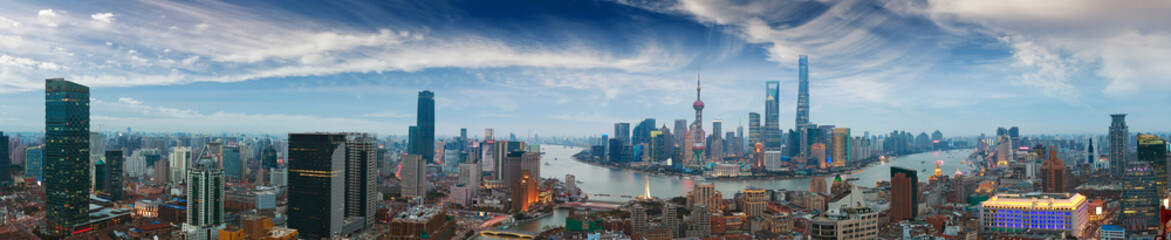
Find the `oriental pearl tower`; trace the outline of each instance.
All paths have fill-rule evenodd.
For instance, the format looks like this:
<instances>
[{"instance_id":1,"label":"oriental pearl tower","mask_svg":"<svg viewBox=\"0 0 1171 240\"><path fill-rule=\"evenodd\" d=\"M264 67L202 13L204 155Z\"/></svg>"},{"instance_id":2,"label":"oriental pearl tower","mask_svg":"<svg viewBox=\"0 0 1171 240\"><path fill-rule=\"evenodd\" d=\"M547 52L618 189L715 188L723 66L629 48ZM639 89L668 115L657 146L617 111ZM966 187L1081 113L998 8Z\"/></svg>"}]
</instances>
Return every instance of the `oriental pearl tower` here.
<instances>
[{"instance_id":1,"label":"oriental pearl tower","mask_svg":"<svg viewBox=\"0 0 1171 240\"><path fill-rule=\"evenodd\" d=\"M706 134L702 128L703 124L702 117L702 111L705 105L700 98L701 89L700 84L700 74L697 70L697 100L692 104L696 112L696 119L691 125L691 131L690 131L692 154L691 158L689 159L691 164L705 164L704 155Z\"/></svg>"}]
</instances>

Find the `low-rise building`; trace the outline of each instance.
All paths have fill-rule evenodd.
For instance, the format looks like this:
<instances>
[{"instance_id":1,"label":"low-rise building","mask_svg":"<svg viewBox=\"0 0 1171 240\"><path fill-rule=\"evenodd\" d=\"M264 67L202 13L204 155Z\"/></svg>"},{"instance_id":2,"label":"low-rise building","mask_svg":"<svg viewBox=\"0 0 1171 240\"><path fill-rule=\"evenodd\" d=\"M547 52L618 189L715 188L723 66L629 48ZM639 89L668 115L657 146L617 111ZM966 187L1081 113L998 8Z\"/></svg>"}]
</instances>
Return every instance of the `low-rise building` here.
<instances>
[{"instance_id":1,"label":"low-rise building","mask_svg":"<svg viewBox=\"0 0 1171 240\"><path fill-rule=\"evenodd\" d=\"M834 239L838 240L853 239L878 239L878 213L868 207L862 206L857 206L838 209L831 209L825 213L815 216L810 220L811 226L811 238L817 240L825 240Z\"/></svg>"},{"instance_id":2,"label":"low-rise building","mask_svg":"<svg viewBox=\"0 0 1171 240\"><path fill-rule=\"evenodd\" d=\"M1026 194L997 194L980 204L979 213L980 225L984 233L1011 232L1019 232L1027 230L1034 232L1051 232L1058 233L1063 232L1071 236L1080 238L1088 220L1087 199L1080 194L1060 193L1028 193Z\"/></svg>"}]
</instances>

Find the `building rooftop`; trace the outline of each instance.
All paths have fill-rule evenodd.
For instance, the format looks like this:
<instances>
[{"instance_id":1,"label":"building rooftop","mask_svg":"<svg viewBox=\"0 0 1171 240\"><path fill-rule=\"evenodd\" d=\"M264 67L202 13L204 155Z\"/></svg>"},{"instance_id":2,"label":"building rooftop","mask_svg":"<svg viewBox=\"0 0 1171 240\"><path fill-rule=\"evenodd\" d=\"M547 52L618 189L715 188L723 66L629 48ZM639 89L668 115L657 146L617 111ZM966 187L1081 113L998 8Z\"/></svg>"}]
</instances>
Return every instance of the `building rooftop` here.
<instances>
[{"instance_id":1,"label":"building rooftop","mask_svg":"<svg viewBox=\"0 0 1171 240\"><path fill-rule=\"evenodd\" d=\"M401 212L395 217L394 221L425 221L430 219L441 211L441 209L424 207L418 206L420 207L413 207Z\"/></svg>"},{"instance_id":2,"label":"building rooftop","mask_svg":"<svg viewBox=\"0 0 1171 240\"><path fill-rule=\"evenodd\" d=\"M1048 209L1051 208L1072 208L1080 205L1084 205L1087 201L1085 197L1080 194L1058 193L1026 193L1022 194L997 194L981 204L981 207L1018 208Z\"/></svg>"}]
</instances>

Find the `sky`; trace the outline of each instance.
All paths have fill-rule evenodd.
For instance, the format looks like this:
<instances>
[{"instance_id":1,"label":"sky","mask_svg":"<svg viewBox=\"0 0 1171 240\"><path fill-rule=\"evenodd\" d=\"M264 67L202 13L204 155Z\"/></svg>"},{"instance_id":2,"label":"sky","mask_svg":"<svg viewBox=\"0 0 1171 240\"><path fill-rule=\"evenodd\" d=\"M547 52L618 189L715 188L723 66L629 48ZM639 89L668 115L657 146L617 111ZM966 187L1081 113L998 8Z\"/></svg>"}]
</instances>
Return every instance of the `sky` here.
<instances>
[{"instance_id":1,"label":"sky","mask_svg":"<svg viewBox=\"0 0 1171 240\"><path fill-rule=\"evenodd\" d=\"M253 133L277 134L312 131L358 131L402 136L415 121L417 92L435 91L437 136L449 136L466 127L474 137L493 127L498 135L585 136L612 134L613 123L655 118L660 126L676 119L693 119L696 78L702 79L705 122L721 118L727 131L748 123L748 112L764 112L765 81L781 81L780 126L793 127L797 84L797 56L809 55L811 121L875 134L901 130L918 133L939 130L949 137L993 133L998 126L1020 126L1022 134L1105 134L1112 113L1127 113L1130 132L1167 131L1171 112L1171 23L1171 1L898 0L788 1L753 0L485 1L17 1L0 2L0 131L44 131L44 78L62 77L91 87L91 131L126 130L154 132Z\"/></svg>"}]
</instances>

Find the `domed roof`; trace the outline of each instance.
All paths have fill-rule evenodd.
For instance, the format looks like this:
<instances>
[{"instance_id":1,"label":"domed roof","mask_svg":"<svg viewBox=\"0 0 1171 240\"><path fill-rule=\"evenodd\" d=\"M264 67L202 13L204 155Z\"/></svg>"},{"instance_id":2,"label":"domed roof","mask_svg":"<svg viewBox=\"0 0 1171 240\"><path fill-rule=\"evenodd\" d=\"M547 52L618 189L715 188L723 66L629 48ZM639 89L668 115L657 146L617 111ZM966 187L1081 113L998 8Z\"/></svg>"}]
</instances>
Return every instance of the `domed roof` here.
<instances>
[{"instance_id":1,"label":"domed roof","mask_svg":"<svg viewBox=\"0 0 1171 240\"><path fill-rule=\"evenodd\" d=\"M704 103L700 100L698 100L693 103L693 108L696 110L702 110L704 107Z\"/></svg>"}]
</instances>

